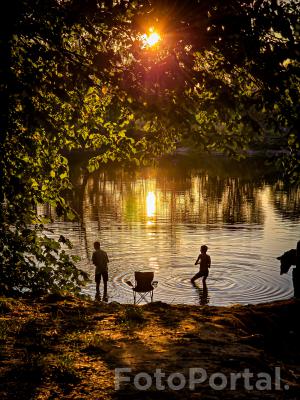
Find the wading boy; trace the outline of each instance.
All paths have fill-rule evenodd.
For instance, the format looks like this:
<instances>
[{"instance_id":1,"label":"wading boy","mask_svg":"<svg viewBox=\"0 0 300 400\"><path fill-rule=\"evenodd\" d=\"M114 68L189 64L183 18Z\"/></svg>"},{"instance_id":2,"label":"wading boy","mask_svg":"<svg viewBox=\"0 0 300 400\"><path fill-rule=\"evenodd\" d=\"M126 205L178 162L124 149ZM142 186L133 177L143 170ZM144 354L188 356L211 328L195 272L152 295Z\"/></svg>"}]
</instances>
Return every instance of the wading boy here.
<instances>
[{"instance_id":1,"label":"wading boy","mask_svg":"<svg viewBox=\"0 0 300 400\"><path fill-rule=\"evenodd\" d=\"M198 274L197 272L191 280L192 284L197 279L203 277L203 285L205 288L206 284L206 280L208 276L209 272L209 269L211 265L211 259L209 255L207 253L208 248L206 245L202 245L200 249L200 253L195 263L195 265L200 264L200 268Z\"/></svg>"}]
</instances>

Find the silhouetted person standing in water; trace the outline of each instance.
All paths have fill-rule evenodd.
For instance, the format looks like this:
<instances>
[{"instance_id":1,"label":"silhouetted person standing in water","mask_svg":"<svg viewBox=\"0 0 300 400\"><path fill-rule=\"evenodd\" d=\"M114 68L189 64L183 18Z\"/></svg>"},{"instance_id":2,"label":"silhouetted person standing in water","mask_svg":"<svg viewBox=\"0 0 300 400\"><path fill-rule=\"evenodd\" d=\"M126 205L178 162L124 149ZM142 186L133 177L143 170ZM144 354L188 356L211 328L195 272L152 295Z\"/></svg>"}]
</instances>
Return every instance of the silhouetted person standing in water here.
<instances>
[{"instance_id":1,"label":"silhouetted person standing in water","mask_svg":"<svg viewBox=\"0 0 300 400\"><path fill-rule=\"evenodd\" d=\"M107 254L107 253L100 248L100 242L96 241L94 244L94 247L95 251L93 252L92 261L96 268L95 269L96 294L96 298L100 297L100 288L101 276L103 279L104 288L103 301L107 301L107 293L108 271L108 267L107 265L109 261Z\"/></svg>"},{"instance_id":2,"label":"silhouetted person standing in water","mask_svg":"<svg viewBox=\"0 0 300 400\"><path fill-rule=\"evenodd\" d=\"M209 269L211 265L211 259L209 255L207 253L208 248L206 245L202 245L200 249L200 253L195 263L195 265L200 264L200 268L198 273L191 279L191 281L194 285L195 280L199 278L203 277L203 290L207 290L206 284L206 280L208 276L209 272Z\"/></svg>"}]
</instances>

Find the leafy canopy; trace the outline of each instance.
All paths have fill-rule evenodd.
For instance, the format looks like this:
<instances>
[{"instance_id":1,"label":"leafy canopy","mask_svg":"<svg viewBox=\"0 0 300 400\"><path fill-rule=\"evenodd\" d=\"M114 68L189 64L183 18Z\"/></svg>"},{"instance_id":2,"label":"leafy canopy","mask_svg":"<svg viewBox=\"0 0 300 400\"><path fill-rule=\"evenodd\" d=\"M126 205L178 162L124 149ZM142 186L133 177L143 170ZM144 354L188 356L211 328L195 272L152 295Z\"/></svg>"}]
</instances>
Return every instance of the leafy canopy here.
<instances>
[{"instance_id":1,"label":"leafy canopy","mask_svg":"<svg viewBox=\"0 0 300 400\"><path fill-rule=\"evenodd\" d=\"M48 220L38 212L40 204L50 204L62 218L76 218L64 199L64 193L71 188L66 152L83 149L95 150L98 154L90 160L86 170L91 172L107 161L143 163L173 149L183 137L189 137L205 149L222 151L229 154L239 154L244 149L271 136L279 138L289 155L282 161L291 181L299 178L299 6L299 2L218 0L202 1L168 1L26 0L10 0L1 25L1 105L1 164L0 263L0 291L7 292L29 290L33 291L78 290L87 279L86 274L78 269L66 249L72 245L66 238L50 239L45 230ZM162 39L157 47L147 48L141 46L141 35L153 25L158 30Z\"/></svg>"}]
</instances>

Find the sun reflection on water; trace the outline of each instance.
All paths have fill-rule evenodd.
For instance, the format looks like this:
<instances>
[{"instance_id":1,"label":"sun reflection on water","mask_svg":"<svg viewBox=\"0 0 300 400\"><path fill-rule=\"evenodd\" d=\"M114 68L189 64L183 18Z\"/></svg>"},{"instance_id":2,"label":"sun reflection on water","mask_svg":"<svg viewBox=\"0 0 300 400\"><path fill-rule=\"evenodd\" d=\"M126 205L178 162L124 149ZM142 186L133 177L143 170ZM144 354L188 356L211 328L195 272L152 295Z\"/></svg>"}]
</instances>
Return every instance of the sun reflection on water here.
<instances>
[{"instance_id":1,"label":"sun reflection on water","mask_svg":"<svg viewBox=\"0 0 300 400\"><path fill-rule=\"evenodd\" d=\"M191 286L190 279L197 270L194 264L201 243L208 243L213 264L208 281L209 305L251 304L292 297L292 275L280 276L279 267L275 257L295 245L299 237L300 205L300 187L294 187L288 190L278 181L266 182L261 180L216 176L196 169L179 172L172 167L171 171L163 169L141 171L133 175L122 170L111 175L107 172L97 172L90 177L84 187L79 187L69 200L81 217L83 224L62 221L51 206L41 205L40 215L48 215L56 221L49 226L52 237L59 238L62 233L71 239L74 246L71 254L82 256L78 266L93 276L94 270L91 260L94 240L99 239L110 258L109 271L110 275L109 290L110 300L124 303L133 301L126 280L132 280L135 271L154 271L159 284L155 294L155 300L178 303L195 304L204 303L202 291ZM84 293L94 296L95 286L92 282Z\"/></svg>"},{"instance_id":2,"label":"sun reflection on water","mask_svg":"<svg viewBox=\"0 0 300 400\"><path fill-rule=\"evenodd\" d=\"M148 192L146 199L147 215L148 218L154 217L156 212L156 197L154 193L152 192Z\"/></svg>"}]
</instances>

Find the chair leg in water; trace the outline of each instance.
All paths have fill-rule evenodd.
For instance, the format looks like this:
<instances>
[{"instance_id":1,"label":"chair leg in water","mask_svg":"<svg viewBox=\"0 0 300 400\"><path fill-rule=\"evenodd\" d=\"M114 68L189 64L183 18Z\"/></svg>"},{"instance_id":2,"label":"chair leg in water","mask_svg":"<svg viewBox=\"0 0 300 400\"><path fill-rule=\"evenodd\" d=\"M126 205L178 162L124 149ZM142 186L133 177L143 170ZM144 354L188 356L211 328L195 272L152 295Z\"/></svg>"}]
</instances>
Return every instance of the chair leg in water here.
<instances>
[{"instance_id":1,"label":"chair leg in water","mask_svg":"<svg viewBox=\"0 0 300 400\"><path fill-rule=\"evenodd\" d=\"M139 292L133 291L134 300L134 304L139 304L143 301L147 302L145 303L149 303L149 302L146 296L150 295L150 301L152 304L153 300L153 291L149 292ZM138 292L139 297L138 300L136 295Z\"/></svg>"}]
</instances>

